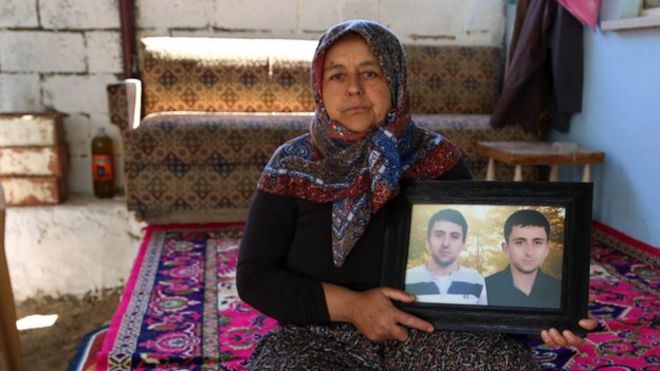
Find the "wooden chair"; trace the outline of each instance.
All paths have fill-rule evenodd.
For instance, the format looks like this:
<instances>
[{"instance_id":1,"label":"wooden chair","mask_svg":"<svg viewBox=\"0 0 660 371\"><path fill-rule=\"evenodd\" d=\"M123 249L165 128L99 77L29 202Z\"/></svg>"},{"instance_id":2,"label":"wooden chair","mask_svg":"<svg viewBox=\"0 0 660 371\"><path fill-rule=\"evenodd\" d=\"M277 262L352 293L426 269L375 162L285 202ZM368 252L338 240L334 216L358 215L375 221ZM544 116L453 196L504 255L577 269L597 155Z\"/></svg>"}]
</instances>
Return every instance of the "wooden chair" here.
<instances>
[{"instance_id":1,"label":"wooden chair","mask_svg":"<svg viewBox=\"0 0 660 371\"><path fill-rule=\"evenodd\" d=\"M9 370L17 370L22 364L20 341L16 326L16 312L7 263L4 246L5 228L5 209L4 192L0 186L0 361L4 359L4 365Z\"/></svg>"}]
</instances>

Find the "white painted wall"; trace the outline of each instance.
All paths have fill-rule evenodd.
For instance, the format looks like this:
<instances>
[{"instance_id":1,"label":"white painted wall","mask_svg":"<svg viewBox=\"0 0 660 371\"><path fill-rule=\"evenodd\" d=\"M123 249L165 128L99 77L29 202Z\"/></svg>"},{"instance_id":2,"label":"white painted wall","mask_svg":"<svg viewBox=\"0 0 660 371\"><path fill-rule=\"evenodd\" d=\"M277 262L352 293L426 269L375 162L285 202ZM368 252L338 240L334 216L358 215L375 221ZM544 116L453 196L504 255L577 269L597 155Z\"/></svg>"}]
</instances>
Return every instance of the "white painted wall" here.
<instances>
[{"instance_id":1,"label":"white painted wall","mask_svg":"<svg viewBox=\"0 0 660 371\"><path fill-rule=\"evenodd\" d=\"M0 112L56 110L68 114L64 121L71 158L71 171L68 176L70 193L92 194L92 185L90 167L90 140L101 126L115 139L118 182L122 182L122 151L117 130L111 126L107 110L105 86L120 78L122 73L118 0L1 0L0 5ZM355 18L366 18L378 21L390 27L405 43L492 45L502 45L505 26L505 0L197 0L136 0L137 29L140 36L168 35L316 39L329 26L343 20Z\"/></svg>"},{"instance_id":2,"label":"white painted wall","mask_svg":"<svg viewBox=\"0 0 660 371\"><path fill-rule=\"evenodd\" d=\"M551 135L552 140L572 141L587 147L604 151L606 155L604 165L594 167L593 175L595 195L594 200L594 218L636 239L660 248L660 138L660 36L660 27L655 29L616 31L585 30L585 75L582 113L573 117L568 135L555 132ZM580 180L577 168L566 172L576 180Z\"/></svg>"},{"instance_id":3,"label":"white painted wall","mask_svg":"<svg viewBox=\"0 0 660 371\"><path fill-rule=\"evenodd\" d=\"M100 200L89 198L74 198L65 204L49 207L31 207L11 208L6 211L5 248L15 300L20 301L30 297L45 295L58 296L64 294L82 295L88 292L105 288L121 286L125 282L139 247L143 224L135 222L126 209L125 200L117 198L112 200Z\"/></svg>"},{"instance_id":4,"label":"white painted wall","mask_svg":"<svg viewBox=\"0 0 660 371\"><path fill-rule=\"evenodd\" d=\"M389 27L406 43L480 45L502 45L506 21L504 0L241 0L198 0L192 8L186 0L137 0L138 27L142 35L185 35L278 38L317 39L323 31L332 25L344 20L359 18L375 20Z\"/></svg>"}]
</instances>

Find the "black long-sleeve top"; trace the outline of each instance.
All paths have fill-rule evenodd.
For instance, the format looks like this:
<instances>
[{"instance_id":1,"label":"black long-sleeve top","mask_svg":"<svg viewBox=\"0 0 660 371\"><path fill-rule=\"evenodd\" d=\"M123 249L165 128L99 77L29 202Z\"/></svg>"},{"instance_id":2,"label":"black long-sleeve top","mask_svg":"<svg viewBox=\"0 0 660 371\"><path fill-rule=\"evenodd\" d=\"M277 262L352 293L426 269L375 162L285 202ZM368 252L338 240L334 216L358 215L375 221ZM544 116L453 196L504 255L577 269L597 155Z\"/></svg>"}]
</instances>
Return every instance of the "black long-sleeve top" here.
<instances>
[{"instance_id":1,"label":"black long-sleeve top","mask_svg":"<svg viewBox=\"0 0 660 371\"><path fill-rule=\"evenodd\" d=\"M335 267L333 263L331 241L331 221L332 203L317 203L293 197L274 195L258 189L252 202L240 248L237 270L237 287L240 298L260 311L284 323L315 324L331 322L321 282L333 283L359 292L379 287L386 221L394 200L390 200L384 207L372 216L363 235L352 250L341 268ZM444 180L471 179L471 175L463 160L438 179Z\"/></svg>"}]
</instances>

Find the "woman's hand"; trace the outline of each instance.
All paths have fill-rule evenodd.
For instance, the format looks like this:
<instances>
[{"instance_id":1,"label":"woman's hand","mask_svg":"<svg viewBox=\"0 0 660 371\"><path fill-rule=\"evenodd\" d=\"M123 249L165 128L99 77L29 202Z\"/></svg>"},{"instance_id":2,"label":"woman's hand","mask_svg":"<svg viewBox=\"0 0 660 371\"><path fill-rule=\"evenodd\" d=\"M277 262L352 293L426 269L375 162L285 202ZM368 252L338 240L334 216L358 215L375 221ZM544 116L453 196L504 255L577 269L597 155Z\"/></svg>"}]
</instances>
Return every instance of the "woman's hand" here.
<instances>
[{"instance_id":1,"label":"woman's hand","mask_svg":"<svg viewBox=\"0 0 660 371\"><path fill-rule=\"evenodd\" d=\"M408 331L404 326L428 332L433 332L433 327L430 323L416 317L400 310L393 305L391 300L394 300L408 303L415 301L415 296L400 290L386 287L382 287L357 294L353 304L353 311L351 321L366 337L373 341L382 341L394 339L404 341L408 338Z\"/></svg>"},{"instance_id":2,"label":"woman's hand","mask_svg":"<svg viewBox=\"0 0 660 371\"><path fill-rule=\"evenodd\" d=\"M428 322L400 310L393 305L391 301L394 300L408 303L415 301L415 296L400 290L386 287L382 287L362 292L355 292L339 286L325 283L323 284L330 315L332 320L352 323L364 336L373 341L378 342L397 339L404 342L408 337L407 327L429 332L433 332L433 326Z\"/></svg>"},{"instance_id":3,"label":"woman's hand","mask_svg":"<svg viewBox=\"0 0 660 371\"><path fill-rule=\"evenodd\" d=\"M571 330L565 330L561 333L553 327L552 329L542 331L540 335L547 346L554 347L578 346L584 343L584 339L576 335ZM598 322L594 319L583 319L579 321L579 325L586 330L590 331L596 328Z\"/></svg>"}]
</instances>

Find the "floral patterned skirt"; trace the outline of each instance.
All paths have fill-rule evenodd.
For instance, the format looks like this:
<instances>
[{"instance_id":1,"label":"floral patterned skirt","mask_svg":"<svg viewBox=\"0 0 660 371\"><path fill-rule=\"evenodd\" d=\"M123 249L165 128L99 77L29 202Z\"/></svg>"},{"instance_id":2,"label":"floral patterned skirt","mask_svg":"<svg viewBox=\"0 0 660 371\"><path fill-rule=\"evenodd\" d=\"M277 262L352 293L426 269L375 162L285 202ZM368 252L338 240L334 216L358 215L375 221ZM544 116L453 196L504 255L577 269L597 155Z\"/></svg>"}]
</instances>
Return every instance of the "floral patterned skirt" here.
<instances>
[{"instance_id":1,"label":"floral patterned skirt","mask_svg":"<svg viewBox=\"0 0 660 371\"><path fill-rule=\"evenodd\" d=\"M409 329L409 337L405 342L395 341L375 343L368 340L350 324L334 324L326 326L285 326L266 335L252 354L249 367L254 370L274 369L317 370L375 369L384 370L537 370L538 366L534 360L531 350L522 343L506 335L491 333L475 333L437 330L431 334Z\"/></svg>"}]
</instances>

